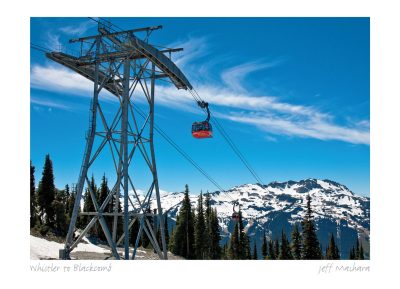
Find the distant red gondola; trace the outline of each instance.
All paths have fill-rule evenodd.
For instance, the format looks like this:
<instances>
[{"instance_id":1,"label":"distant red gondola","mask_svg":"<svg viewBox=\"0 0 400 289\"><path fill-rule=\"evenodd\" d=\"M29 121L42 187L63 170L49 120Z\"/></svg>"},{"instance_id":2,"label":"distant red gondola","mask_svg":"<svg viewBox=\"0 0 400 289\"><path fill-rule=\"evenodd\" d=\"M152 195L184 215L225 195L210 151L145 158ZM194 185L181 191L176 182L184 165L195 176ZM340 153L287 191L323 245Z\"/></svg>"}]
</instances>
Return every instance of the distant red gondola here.
<instances>
[{"instance_id":1,"label":"distant red gondola","mask_svg":"<svg viewBox=\"0 0 400 289\"><path fill-rule=\"evenodd\" d=\"M239 205L238 201L236 201L233 203L233 207L232 220L236 222L239 221L240 217L239 212L238 212L235 210L235 206L238 206L239 207L239 211L240 211L240 203Z\"/></svg>"}]
</instances>

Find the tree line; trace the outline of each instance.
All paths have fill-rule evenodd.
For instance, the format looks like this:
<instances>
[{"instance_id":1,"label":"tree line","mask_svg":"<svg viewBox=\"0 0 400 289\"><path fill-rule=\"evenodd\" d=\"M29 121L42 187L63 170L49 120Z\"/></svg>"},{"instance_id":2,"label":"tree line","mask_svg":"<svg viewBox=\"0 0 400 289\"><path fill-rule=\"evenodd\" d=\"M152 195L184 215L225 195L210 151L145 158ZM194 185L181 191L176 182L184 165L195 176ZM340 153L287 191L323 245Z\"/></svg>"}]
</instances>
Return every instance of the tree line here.
<instances>
[{"instance_id":1,"label":"tree line","mask_svg":"<svg viewBox=\"0 0 400 289\"><path fill-rule=\"evenodd\" d=\"M324 253L318 239L311 206L311 198L307 195L307 210L300 227L296 222L292 228L290 240L282 229L279 239L268 239L264 232L260 256L259 257L255 239L251 240L244 227L242 213L239 209L239 218L234 223L233 230L227 243L222 245L217 209L212 207L209 193L199 195L196 208L192 208L189 196L189 188L186 184L181 207L176 217L176 224L169 235L167 214L164 215L164 230L168 249L174 254L189 259L221 259L238 260L242 259L287 260L301 260L324 259L335 260L340 259L340 253L333 234L331 234L329 243ZM62 237L66 236L76 197L75 187L71 189L67 184L63 190L55 189L54 180L53 165L49 155L46 155L41 179L36 190L35 185L35 167L30 163L30 227L36 229L44 236L50 233ZM85 191L83 198L84 202L83 207L83 212L94 212L95 210L89 191L93 192L99 204L103 203L110 191L107 179L104 174L98 188L92 175L89 186ZM130 240L132 247L137 242L139 246L147 248L152 247L146 234L142 232L139 237L139 222L134 222L130 230ZM364 249L358 238L349 253L348 259L357 260L364 260ZM97 222L89 232L90 236L100 241L106 242L105 235ZM76 225L77 228L84 228L93 216L79 214ZM149 222L156 232L158 243L161 244L161 237L159 225L155 218L147 216ZM113 195L103 212L113 212L117 202ZM117 224L117 240L123 233L122 222L119 220ZM108 227L112 228L113 216L105 216ZM118 201L118 211L122 213L121 204ZM148 214L152 210L148 208Z\"/></svg>"}]
</instances>

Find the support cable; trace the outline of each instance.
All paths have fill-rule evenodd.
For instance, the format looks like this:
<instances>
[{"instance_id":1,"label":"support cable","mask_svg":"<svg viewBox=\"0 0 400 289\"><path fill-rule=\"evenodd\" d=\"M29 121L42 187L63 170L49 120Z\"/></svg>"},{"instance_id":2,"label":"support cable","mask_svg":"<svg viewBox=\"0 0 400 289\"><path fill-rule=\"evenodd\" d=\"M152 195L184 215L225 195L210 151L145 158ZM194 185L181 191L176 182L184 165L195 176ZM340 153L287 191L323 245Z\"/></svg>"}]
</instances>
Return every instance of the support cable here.
<instances>
[{"instance_id":1,"label":"support cable","mask_svg":"<svg viewBox=\"0 0 400 289\"><path fill-rule=\"evenodd\" d=\"M239 158L241 161L245 166L250 173L251 173L258 183L265 187L265 186L261 179L244 156L239 149L235 144L232 139L222 126L220 122L214 117L210 120L215 126L228 144ZM196 102L203 101L204 101L199 95L195 89L191 89L193 90L189 90L190 93ZM203 112L207 113L207 111L203 108Z\"/></svg>"}]
</instances>

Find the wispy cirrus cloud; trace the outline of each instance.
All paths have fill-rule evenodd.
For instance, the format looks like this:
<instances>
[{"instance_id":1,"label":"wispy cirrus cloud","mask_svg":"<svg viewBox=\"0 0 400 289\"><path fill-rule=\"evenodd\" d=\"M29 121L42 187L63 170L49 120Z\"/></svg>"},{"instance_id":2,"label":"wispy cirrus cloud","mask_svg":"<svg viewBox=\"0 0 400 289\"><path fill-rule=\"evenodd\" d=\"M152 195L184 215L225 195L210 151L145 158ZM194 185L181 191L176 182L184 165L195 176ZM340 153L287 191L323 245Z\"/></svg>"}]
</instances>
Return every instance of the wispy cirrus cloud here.
<instances>
[{"instance_id":1,"label":"wispy cirrus cloud","mask_svg":"<svg viewBox=\"0 0 400 289\"><path fill-rule=\"evenodd\" d=\"M66 26L59 29L59 30L65 34L73 36L80 35L84 34L86 32L91 28L95 27L96 25L96 23L95 22L91 20L89 20L73 25Z\"/></svg>"},{"instance_id":2,"label":"wispy cirrus cloud","mask_svg":"<svg viewBox=\"0 0 400 289\"><path fill-rule=\"evenodd\" d=\"M202 75L196 74L196 60L207 55L208 45L205 38L190 38L188 41L169 46L185 48L185 53L181 56L175 57L175 61L188 76L192 83L197 81L196 90L202 98L210 103L215 116L255 127L265 132L274 139L271 135L319 139L320 140L335 140L355 144L370 145L369 120L343 121L339 124L331 113L321 110L316 107L281 101L281 97L257 94L249 90L243 83L246 77L257 70L266 69L279 65L279 60L270 62L254 61L235 65L224 69L220 69L217 75L222 79L224 83L202 83ZM64 92L68 90L68 94L82 95L90 97L93 90L92 82L60 66L45 66L35 65L31 71L31 86L37 88L53 91ZM173 86L157 85L157 100L159 104L194 113L199 112L193 104L193 100L187 91L178 90Z\"/></svg>"},{"instance_id":3,"label":"wispy cirrus cloud","mask_svg":"<svg viewBox=\"0 0 400 289\"><path fill-rule=\"evenodd\" d=\"M245 63L238 65L234 66L223 71L221 75L221 78L225 84L229 86L232 90L236 91L240 91L244 92L246 90L243 86L243 83L246 77L251 73L265 69L273 67L280 63L277 61L269 62L255 61Z\"/></svg>"},{"instance_id":4,"label":"wispy cirrus cloud","mask_svg":"<svg viewBox=\"0 0 400 289\"><path fill-rule=\"evenodd\" d=\"M354 144L361 144L368 145L370 142L370 137L369 128L354 126L343 126L332 123L322 119L315 118L311 116L298 119L292 119L289 115L277 117L274 114L268 115L257 113L244 114L240 113L230 113L232 114L221 116L232 121L258 126L261 130L278 135L284 135L293 137L312 138L323 140L335 140L342 141Z\"/></svg>"},{"instance_id":5,"label":"wispy cirrus cloud","mask_svg":"<svg viewBox=\"0 0 400 289\"><path fill-rule=\"evenodd\" d=\"M73 109L70 106L63 103L58 102L53 100L31 97L30 100L31 104L42 106L49 108L53 108L70 111Z\"/></svg>"},{"instance_id":6,"label":"wispy cirrus cloud","mask_svg":"<svg viewBox=\"0 0 400 289\"><path fill-rule=\"evenodd\" d=\"M61 49L62 48L62 44L60 40L60 35L53 33L55 32L49 31L47 33L47 38L46 36L47 42L46 44L47 48L48 48L54 51L57 51Z\"/></svg>"},{"instance_id":7,"label":"wispy cirrus cloud","mask_svg":"<svg viewBox=\"0 0 400 289\"><path fill-rule=\"evenodd\" d=\"M183 41L180 41L169 44L168 47L177 48L183 48L185 51L181 52L174 53L172 58L176 65L177 65L184 70L186 68L194 61L210 54L208 41L206 37L191 37Z\"/></svg>"}]
</instances>

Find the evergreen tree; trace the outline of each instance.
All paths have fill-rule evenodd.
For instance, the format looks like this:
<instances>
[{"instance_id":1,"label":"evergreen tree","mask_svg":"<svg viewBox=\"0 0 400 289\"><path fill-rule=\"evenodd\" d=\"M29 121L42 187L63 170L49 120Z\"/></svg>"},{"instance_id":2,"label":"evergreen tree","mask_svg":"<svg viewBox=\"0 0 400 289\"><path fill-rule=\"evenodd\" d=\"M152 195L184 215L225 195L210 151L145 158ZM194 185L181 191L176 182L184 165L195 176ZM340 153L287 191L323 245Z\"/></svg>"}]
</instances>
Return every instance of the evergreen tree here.
<instances>
[{"instance_id":1,"label":"evergreen tree","mask_svg":"<svg viewBox=\"0 0 400 289\"><path fill-rule=\"evenodd\" d=\"M68 207L66 206L69 198L70 196L70 189L68 184L66 184L64 189L63 196L63 200L62 200L65 205L66 208L66 212L64 213L68 214Z\"/></svg>"},{"instance_id":2,"label":"evergreen tree","mask_svg":"<svg viewBox=\"0 0 400 289\"><path fill-rule=\"evenodd\" d=\"M195 219L195 230L194 234L195 238L195 255L196 259L203 259L205 258L206 240L208 239L206 235L206 228L204 212L203 205L203 199L202 192L199 196L198 200L197 209L197 215Z\"/></svg>"},{"instance_id":3,"label":"evergreen tree","mask_svg":"<svg viewBox=\"0 0 400 289\"><path fill-rule=\"evenodd\" d=\"M45 162L42 174L42 178L39 184L37 193L38 199L37 198L40 215L41 222L53 229L54 225L54 220L55 214L54 209L52 205L55 198L55 188L54 181L53 166L48 153L45 158Z\"/></svg>"},{"instance_id":4,"label":"evergreen tree","mask_svg":"<svg viewBox=\"0 0 400 289\"><path fill-rule=\"evenodd\" d=\"M239 219L235 224L233 232L230 239L228 251L228 255L230 259L240 259L242 260L247 259L251 259L251 255L250 242L248 237L244 230L243 220L241 210L240 212L240 208L238 214L239 215Z\"/></svg>"},{"instance_id":5,"label":"evergreen tree","mask_svg":"<svg viewBox=\"0 0 400 289\"><path fill-rule=\"evenodd\" d=\"M151 244L150 240L144 229L142 231L141 239L141 243L144 248L148 248ZM144 217L149 221L151 227L155 226L154 225L153 222L153 218L149 216ZM146 209L146 213L150 214L151 213L151 209L150 206ZM147 225L145 223L145 225L147 229ZM146 222L145 220L144 222Z\"/></svg>"},{"instance_id":6,"label":"evergreen tree","mask_svg":"<svg viewBox=\"0 0 400 289\"><path fill-rule=\"evenodd\" d=\"M267 238L266 240L265 230L264 232L263 238L262 249L262 255L263 259L267 259L268 253Z\"/></svg>"},{"instance_id":7,"label":"evergreen tree","mask_svg":"<svg viewBox=\"0 0 400 289\"><path fill-rule=\"evenodd\" d=\"M355 250L354 246L350 249L349 258L351 260L355 260Z\"/></svg>"},{"instance_id":8,"label":"evergreen tree","mask_svg":"<svg viewBox=\"0 0 400 289\"><path fill-rule=\"evenodd\" d=\"M58 191L56 194L55 200L53 201L52 206L54 210L55 214L54 223L54 228L56 232L57 235L65 237L67 232L67 216L65 212L66 212L66 206L64 201L65 199L64 191Z\"/></svg>"},{"instance_id":9,"label":"evergreen tree","mask_svg":"<svg viewBox=\"0 0 400 289\"><path fill-rule=\"evenodd\" d=\"M177 227L174 227L173 229L172 227L171 233L169 239L168 250L172 252L174 252L174 248L175 246L174 241L175 229Z\"/></svg>"},{"instance_id":10,"label":"evergreen tree","mask_svg":"<svg viewBox=\"0 0 400 289\"><path fill-rule=\"evenodd\" d=\"M68 210L67 220L67 224L69 224L72 216L76 198L76 187L74 186L73 185L72 190L70 196L68 199L67 205L68 207L67 212ZM85 225L84 222L84 216L80 215L81 211L81 207L79 204L78 209L78 214L76 222L76 228L81 228L82 230Z\"/></svg>"},{"instance_id":11,"label":"evergreen tree","mask_svg":"<svg viewBox=\"0 0 400 289\"><path fill-rule=\"evenodd\" d=\"M251 250L250 245L250 239L248 235L246 234L245 233L243 238L244 240L243 245L243 249L242 258L240 259L244 259L251 260L252 258Z\"/></svg>"},{"instance_id":12,"label":"evergreen tree","mask_svg":"<svg viewBox=\"0 0 400 289\"><path fill-rule=\"evenodd\" d=\"M301 259L302 243L302 239L297 223L296 223L293 228L291 235L291 247L292 255L294 259L299 260Z\"/></svg>"},{"instance_id":13,"label":"evergreen tree","mask_svg":"<svg viewBox=\"0 0 400 289\"><path fill-rule=\"evenodd\" d=\"M226 260L228 259L228 249L227 244L224 244L221 251L221 259Z\"/></svg>"},{"instance_id":14,"label":"evergreen tree","mask_svg":"<svg viewBox=\"0 0 400 289\"><path fill-rule=\"evenodd\" d=\"M274 247L274 241L273 243L272 238L269 242L268 251L268 259L273 260L277 259L276 258Z\"/></svg>"},{"instance_id":15,"label":"evergreen tree","mask_svg":"<svg viewBox=\"0 0 400 289\"><path fill-rule=\"evenodd\" d=\"M122 217L118 217L117 227L116 232L116 239L118 240L121 235L122 237L123 231L123 226ZM114 212L114 208L116 204L117 200L116 196L114 193L110 206L110 212ZM118 213L122 213L122 205L120 200L118 200ZM113 230L113 226L111 226L111 231ZM112 222L113 224L113 221Z\"/></svg>"},{"instance_id":16,"label":"evergreen tree","mask_svg":"<svg viewBox=\"0 0 400 289\"><path fill-rule=\"evenodd\" d=\"M222 247L220 246L221 236L218 214L217 208L214 208L212 212L211 221L211 236L212 246L211 244L212 252L212 259L220 259L221 257L221 253Z\"/></svg>"},{"instance_id":17,"label":"evergreen tree","mask_svg":"<svg viewBox=\"0 0 400 289\"><path fill-rule=\"evenodd\" d=\"M169 237L168 222L168 218L167 214L165 214L164 225L164 232L166 245L167 249L169 245Z\"/></svg>"},{"instance_id":18,"label":"evergreen tree","mask_svg":"<svg viewBox=\"0 0 400 289\"><path fill-rule=\"evenodd\" d=\"M206 230L206 236L207 234L205 249L205 259L212 259L212 250L211 245L212 247L212 242L211 238L212 232L211 220L212 216L211 215L212 212L210 195L208 192L205 195L205 202L204 200L205 208L205 213L204 211Z\"/></svg>"},{"instance_id":19,"label":"evergreen tree","mask_svg":"<svg viewBox=\"0 0 400 289\"><path fill-rule=\"evenodd\" d=\"M303 259L310 260L321 259L322 255L319 242L316 234L316 230L314 225L312 212L311 207L311 197L307 194L307 209L305 217L302 223L303 229L302 235L303 243L303 250L302 255Z\"/></svg>"},{"instance_id":20,"label":"evergreen tree","mask_svg":"<svg viewBox=\"0 0 400 289\"><path fill-rule=\"evenodd\" d=\"M67 201L67 210L66 208L67 213L67 217L68 223L70 222L72 215L75 202L76 196L75 187L73 186L69 197ZM78 217L76 226L78 227L78 223L80 218L79 214Z\"/></svg>"},{"instance_id":21,"label":"evergreen tree","mask_svg":"<svg viewBox=\"0 0 400 289\"><path fill-rule=\"evenodd\" d=\"M32 164L32 160L30 163L30 228L33 228L35 225L37 220L36 203L35 184L35 175L34 177L35 168Z\"/></svg>"},{"instance_id":22,"label":"evergreen tree","mask_svg":"<svg viewBox=\"0 0 400 289\"><path fill-rule=\"evenodd\" d=\"M254 239L253 254L253 256L252 256L254 260L258 260L257 249L256 244L256 240Z\"/></svg>"},{"instance_id":23,"label":"evergreen tree","mask_svg":"<svg viewBox=\"0 0 400 289\"><path fill-rule=\"evenodd\" d=\"M177 255L179 255L187 259L194 259L195 255L194 248L194 223L191 205L189 197L189 189L187 184L185 188L184 198L178 215L177 216L177 221L176 226L171 237L170 242L172 241L172 252Z\"/></svg>"},{"instance_id":24,"label":"evergreen tree","mask_svg":"<svg viewBox=\"0 0 400 289\"><path fill-rule=\"evenodd\" d=\"M360 244L360 249L358 259L360 260L364 260L364 252L362 244Z\"/></svg>"},{"instance_id":25,"label":"evergreen tree","mask_svg":"<svg viewBox=\"0 0 400 289\"><path fill-rule=\"evenodd\" d=\"M239 207L239 209L238 216L239 214L238 226L239 232L238 230L239 238L239 259L251 259L251 254L250 243L249 239L247 235L244 231L244 227L242 213L240 209Z\"/></svg>"},{"instance_id":26,"label":"evergreen tree","mask_svg":"<svg viewBox=\"0 0 400 289\"><path fill-rule=\"evenodd\" d=\"M169 247L169 237L167 215L165 212L164 223L164 233L166 245L167 251ZM160 224L157 228L157 240L160 247L162 250L162 242L161 233Z\"/></svg>"},{"instance_id":27,"label":"evergreen tree","mask_svg":"<svg viewBox=\"0 0 400 289\"><path fill-rule=\"evenodd\" d=\"M89 182L89 187L87 187L85 192L84 201L83 211L86 212L96 212L95 207L90 193L91 190L96 197L97 199L98 192L97 185L96 187L94 176L92 175L91 179ZM89 235L90 234L94 237L98 237L99 233L99 225L97 221L89 231ZM94 216L90 216L86 215L82 217L84 226L86 226L90 221L93 217Z\"/></svg>"},{"instance_id":28,"label":"evergreen tree","mask_svg":"<svg viewBox=\"0 0 400 289\"><path fill-rule=\"evenodd\" d=\"M237 222L235 222L234 229L229 242L228 255L228 259L236 260L241 259L239 245L239 223Z\"/></svg>"},{"instance_id":29,"label":"evergreen tree","mask_svg":"<svg viewBox=\"0 0 400 289\"><path fill-rule=\"evenodd\" d=\"M205 229L206 233L204 255L204 259L213 259L211 260L221 259L221 254L223 253L219 244L221 238L220 237L219 225L218 221L217 210L211 207L211 200L210 195L208 192L204 195L205 197L204 203L205 207L204 215L205 221Z\"/></svg>"},{"instance_id":30,"label":"evergreen tree","mask_svg":"<svg viewBox=\"0 0 400 289\"><path fill-rule=\"evenodd\" d=\"M357 260L364 260L364 249L361 243L360 238L359 240L357 236L357 238L356 249L354 253L354 259Z\"/></svg>"},{"instance_id":31,"label":"evergreen tree","mask_svg":"<svg viewBox=\"0 0 400 289\"><path fill-rule=\"evenodd\" d=\"M98 194L98 199L99 209L105 201L107 197L110 192L110 190L108 186L108 181L105 176L105 173L102 178L102 182L101 182ZM112 232L113 217L109 216L104 216L105 220L110 232ZM107 240L102 228L99 228L98 236L102 241L106 241ZM112 212L111 203L112 202L108 202L103 211L104 212Z\"/></svg>"},{"instance_id":32,"label":"evergreen tree","mask_svg":"<svg viewBox=\"0 0 400 289\"><path fill-rule=\"evenodd\" d=\"M132 225L130 231L130 239L129 237L132 246L134 247L136 243L139 231L140 221L139 217L138 219L137 217L135 221ZM138 246L139 248L142 244L141 243L141 238L139 238L138 242Z\"/></svg>"},{"instance_id":33,"label":"evergreen tree","mask_svg":"<svg viewBox=\"0 0 400 289\"><path fill-rule=\"evenodd\" d=\"M280 251L279 258L277 259L284 260L288 260L293 259L290 248L288 239L287 239L286 235L282 229L281 236Z\"/></svg>"},{"instance_id":34,"label":"evergreen tree","mask_svg":"<svg viewBox=\"0 0 400 289\"><path fill-rule=\"evenodd\" d=\"M331 234L330 241L326 251L326 259L331 260L336 260L340 259L339 252L338 248L335 242L333 234Z\"/></svg>"},{"instance_id":35,"label":"evergreen tree","mask_svg":"<svg viewBox=\"0 0 400 289\"><path fill-rule=\"evenodd\" d=\"M273 247L274 253L275 258L278 259L280 254L280 245L278 239L275 239Z\"/></svg>"}]
</instances>

